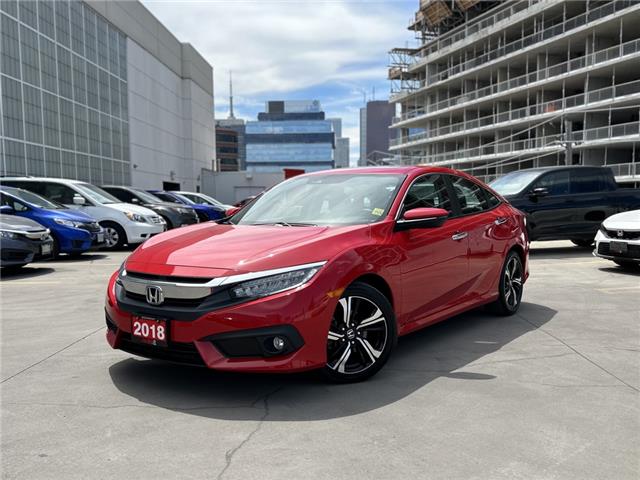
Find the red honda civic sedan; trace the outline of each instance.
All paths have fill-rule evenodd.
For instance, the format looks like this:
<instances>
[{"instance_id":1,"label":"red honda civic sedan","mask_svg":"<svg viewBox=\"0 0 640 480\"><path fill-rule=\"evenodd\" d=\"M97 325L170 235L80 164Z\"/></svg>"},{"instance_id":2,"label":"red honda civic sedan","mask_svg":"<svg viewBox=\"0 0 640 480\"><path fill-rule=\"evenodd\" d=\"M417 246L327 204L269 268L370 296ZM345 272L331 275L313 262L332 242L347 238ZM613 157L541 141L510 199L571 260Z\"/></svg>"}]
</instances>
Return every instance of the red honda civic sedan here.
<instances>
[{"instance_id":1,"label":"red honda civic sedan","mask_svg":"<svg viewBox=\"0 0 640 480\"><path fill-rule=\"evenodd\" d=\"M286 372L320 369L332 380L341 382L360 381L376 373L387 362L399 336L488 303L498 315L512 315L518 310L528 272L528 242L524 215L484 184L470 176L454 170L430 167L382 167L326 171L294 177L270 189L254 202L225 220L172 230L152 238L136 249L110 279L106 301L107 340L111 346L136 355L205 366L217 370L260 372Z\"/></svg>"}]
</instances>

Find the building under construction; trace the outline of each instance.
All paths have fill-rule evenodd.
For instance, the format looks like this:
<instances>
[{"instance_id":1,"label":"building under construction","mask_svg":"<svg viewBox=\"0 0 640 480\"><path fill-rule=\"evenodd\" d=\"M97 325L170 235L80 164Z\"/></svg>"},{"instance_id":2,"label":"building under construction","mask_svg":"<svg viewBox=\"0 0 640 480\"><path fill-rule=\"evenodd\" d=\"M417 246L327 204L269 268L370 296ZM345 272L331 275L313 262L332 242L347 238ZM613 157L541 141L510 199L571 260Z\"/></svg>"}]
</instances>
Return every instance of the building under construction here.
<instances>
[{"instance_id":1,"label":"building under construction","mask_svg":"<svg viewBox=\"0 0 640 480\"><path fill-rule=\"evenodd\" d=\"M460 0L421 0L418 11L409 26L418 39L417 48L397 48L390 52L391 101L401 106L392 126L399 131L390 148L399 163L449 166L467 171L487 181L515 169L564 164L607 165L613 169L618 181L630 185L640 183L640 4L637 0L518 0L496 1Z\"/></svg>"}]
</instances>

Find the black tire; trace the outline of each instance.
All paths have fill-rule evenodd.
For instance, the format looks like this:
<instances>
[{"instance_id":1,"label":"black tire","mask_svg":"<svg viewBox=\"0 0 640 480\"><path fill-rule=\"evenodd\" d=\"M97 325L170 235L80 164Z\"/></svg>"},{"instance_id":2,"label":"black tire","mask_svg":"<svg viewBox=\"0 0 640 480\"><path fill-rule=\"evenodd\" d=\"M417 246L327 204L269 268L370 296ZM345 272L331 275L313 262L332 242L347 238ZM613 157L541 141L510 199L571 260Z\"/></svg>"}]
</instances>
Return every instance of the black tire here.
<instances>
[{"instance_id":1,"label":"black tire","mask_svg":"<svg viewBox=\"0 0 640 480\"><path fill-rule=\"evenodd\" d=\"M18 264L2 267L1 272L4 273L12 273L10 274L16 273L22 270L23 267L27 265L27 263L23 264Z\"/></svg>"},{"instance_id":2,"label":"black tire","mask_svg":"<svg viewBox=\"0 0 640 480\"><path fill-rule=\"evenodd\" d=\"M615 264L627 270L636 271L640 271L640 263L630 261L618 260L613 260Z\"/></svg>"},{"instance_id":3,"label":"black tire","mask_svg":"<svg viewBox=\"0 0 640 480\"><path fill-rule=\"evenodd\" d=\"M594 242L593 240L575 239L571 239L571 242L575 245L582 248L590 248L593 246Z\"/></svg>"},{"instance_id":4,"label":"black tire","mask_svg":"<svg viewBox=\"0 0 640 480\"><path fill-rule=\"evenodd\" d=\"M489 305L491 311L497 315L508 316L515 314L519 309L521 302L523 290L523 275L524 271L521 258L519 254L512 250L507 256L501 271L499 286L499 296L497 300Z\"/></svg>"},{"instance_id":5,"label":"black tire","mask_svg":"<svg viewBox=\"0 0 640 480\"><path fill-rule=\"evenodd\" d=\"M108 221L104 221L99 223L105 229L105 244L104 248L108 250L115 249L123 248L126 243L127 245L127 239L126 234L123 228L118 224L114 222Z\"/></svg>"},{"instance_id":6,"label":"black tire","mask_svg":"<svg viewBox=\"0 0 640 480\"><path fill-rule=\"evenodd\" d=\"M389 300L377 289L365 283L354 282L343 293L333 316L327 338L327 364L323 369L324 376L329 380L336 383L350 383L362 381L371 377L384 366L397 342L397 330L395 314ZM367 320L366 326L361 324Z\"/></svg>"}]
</instances>

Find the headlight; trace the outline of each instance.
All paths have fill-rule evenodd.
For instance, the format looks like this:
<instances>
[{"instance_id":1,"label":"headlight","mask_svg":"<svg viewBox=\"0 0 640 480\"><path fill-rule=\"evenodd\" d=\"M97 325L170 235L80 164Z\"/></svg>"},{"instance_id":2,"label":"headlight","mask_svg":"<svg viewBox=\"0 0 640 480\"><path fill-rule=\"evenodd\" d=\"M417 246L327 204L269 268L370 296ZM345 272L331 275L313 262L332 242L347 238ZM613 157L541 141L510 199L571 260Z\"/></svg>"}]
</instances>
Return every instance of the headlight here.
<instances>
[{"instance_id":1,"label":"headlight","mask_svg":"<svg viewBox=\"0 0 640 480\"><path fill-rule=\"evenodd\" d=\"M297 287L309 281L319 270L321 266L317 266L308 268L300 269L243 282L237 284L231 288L231 296L234 298L257 298L267 296Z\"/></svg>"},{"instance_id":2,"label":"headlight","mask_svg":"<svg viewBox=\"0 0 640 480\"><path fill-rule=\"evenodd\" d=\"M57 224L65 226L70 227L78 228L82 224L79 222L73 221L62 218L54 218L54 220Z\"/></svg>"},{"instance_id":3,"label":"headlight","mask_svg":"<svg viewBox=\"0 0 640 480\"><path fill-rule=\"evenodd\" d=\"M124 212L128 219L135 222L143 223L147 223L147 221L144 216L131 212Z\"/></svg>"},{"instance_id":4,"label":"headlight","mask_svg":"<svg viewBox=\"0 0 640 480\"><path fill-rule=\"evenodd\" d=\"M14 239L18 238L18 235L15 233L7 231L4 231L0 230L0 238L10 239Z\"/></svg>"}]
</instances>

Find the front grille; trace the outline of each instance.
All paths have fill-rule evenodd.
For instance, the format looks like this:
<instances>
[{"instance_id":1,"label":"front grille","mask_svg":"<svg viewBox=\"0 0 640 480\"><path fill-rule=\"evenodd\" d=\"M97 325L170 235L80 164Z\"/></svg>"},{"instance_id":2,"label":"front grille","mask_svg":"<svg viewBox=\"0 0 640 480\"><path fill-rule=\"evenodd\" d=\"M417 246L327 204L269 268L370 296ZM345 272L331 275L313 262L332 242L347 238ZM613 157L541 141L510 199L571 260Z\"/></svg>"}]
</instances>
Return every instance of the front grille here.
<instances>
[{"instance_id":1,"label":"front grille","mask_svg":"<svg viewBox=\"0 0 640 480\"><path fill-rule=\"evenodd\" d=\"M31 254L31 252L19 251L14 250L2 249L1 252L1 259L4 261L23 261L27 259Z\"/></svg>"},{"instance_id":2,"label":"front grille","mask_svg":"<svg viewBox=\"0 0 640 480\"><path fill-rule=\"evenodd\" d=\"M193 343L169 342L168 347L160 347L136 342L131 339L131 335L123 332L118 348L129 353L147 358L157 359L199 366L206 366L198 351Z\"/></svg>"},{"instance_id":3,"label":"front grille","mask_svg":"<svg viewBox=\"0 0 640 480\"><path fill-rule=\"evenodd\" d=\"M185 299L169 298L165 298L162 304L163 307L177 307L181 308L190 307L196 308L200 306L203 301L206 300L206 297L199 299ZM139 302L146 303L146 299L145 295L138 294L131 292L125 290L125 296L128 298Z\"/></svg>"},{"instance_id":4,"label":"front grille","mask_svg":"<svg viewBox=\"0 0 640 480\"><path fill-rule=\"evenodd\" d=\"M612 239L631 240L636 240L640 239L640 231L617 230L605 229L604 231L607 237ZM621 231L622 236L617 235Z\"/></svg>"},{"instance_id":5,"label":"front grille","mask_svg":"<svg viewBox=\"0 0 640 480\"><path fill-rule=\"evenodd\" d=\"M609 256L624 258L640 258L640 245L627 244L627 252L622 254L620 253L612 253L608 242L600 242L598 246L598 254Z\"/></svg>"}]
</instances>

